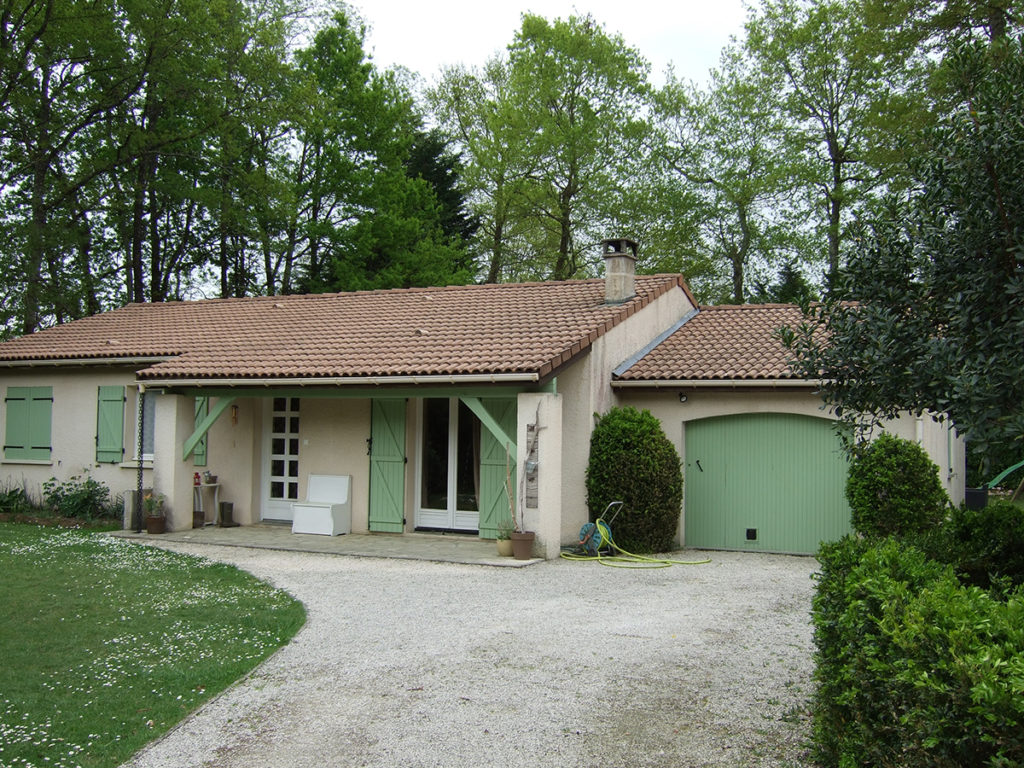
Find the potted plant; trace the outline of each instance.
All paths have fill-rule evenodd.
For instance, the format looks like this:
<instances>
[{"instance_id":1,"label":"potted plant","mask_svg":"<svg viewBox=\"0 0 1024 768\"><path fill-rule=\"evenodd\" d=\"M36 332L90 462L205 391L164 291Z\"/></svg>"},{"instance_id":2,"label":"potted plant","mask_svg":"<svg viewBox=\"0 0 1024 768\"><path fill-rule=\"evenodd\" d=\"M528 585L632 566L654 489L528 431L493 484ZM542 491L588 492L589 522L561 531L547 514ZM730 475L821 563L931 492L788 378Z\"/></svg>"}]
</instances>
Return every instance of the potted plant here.
<instances>
[{"instance_id":1,"label":"potted plant","mask_svg":"<svg viewBox=\"0 0 1024 768\"><path fill-rule=\"evenodd\" d=\"M511 480L510 454L506 451L506 488L510 509L510 515L514 526L509 533L513 557L518 560L527 560L531 558L536 532L524 530L525 524L522 505L519 509L519 517L516 516L515 503Z\"/></svg>"},{"instance_id":2,"label":"potted plant","mask_svg":"<svg viewBox=\"0 0 1024 768\"><path fill-rule=\"evenodd\" d=\"M146 519L146 528L148 533L153 534L160 534L166 532L166 518L164 512L165 495L149 491L144 495L142 504Z\"/></svg>"},{"instance_id":3,"label":"potted plant","mask_svg":"<svg viewBox=\"0 0 1024 768\"><path fill-rule=\"evenodd\" d=\"M510 522L503 522L499 525L496 540L498 556L509 557L513 556L513 549L510 536L515 526Z\"/></svg>"}]
</instances>

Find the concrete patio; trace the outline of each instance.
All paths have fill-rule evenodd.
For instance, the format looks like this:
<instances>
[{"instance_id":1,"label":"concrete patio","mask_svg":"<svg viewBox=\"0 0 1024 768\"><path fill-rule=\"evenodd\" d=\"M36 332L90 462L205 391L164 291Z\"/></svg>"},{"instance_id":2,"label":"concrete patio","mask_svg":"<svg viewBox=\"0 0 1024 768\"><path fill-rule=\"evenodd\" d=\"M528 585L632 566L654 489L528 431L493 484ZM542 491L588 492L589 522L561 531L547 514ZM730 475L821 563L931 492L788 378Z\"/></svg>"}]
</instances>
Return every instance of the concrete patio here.
<instances>
[{"instance_id":1,"label":"concrete patio","mask_svg":"<svg viewBox=\"0 0 1024 768\"><path fill-rule=\"evenodd\" d=\"M113 536L156 543L180 542L194 544L341 555L347 556L430 561L508 567L521 567L540 562L539 558L524 560L497 556L495 543L464 534L437 534L427 533L393 534L380 533L333 536L305 534L293 534L288 525L258 524L258 525L223 528L212 526L154 535L127 530L112 532Z\"/></svg>"}]
</instances>

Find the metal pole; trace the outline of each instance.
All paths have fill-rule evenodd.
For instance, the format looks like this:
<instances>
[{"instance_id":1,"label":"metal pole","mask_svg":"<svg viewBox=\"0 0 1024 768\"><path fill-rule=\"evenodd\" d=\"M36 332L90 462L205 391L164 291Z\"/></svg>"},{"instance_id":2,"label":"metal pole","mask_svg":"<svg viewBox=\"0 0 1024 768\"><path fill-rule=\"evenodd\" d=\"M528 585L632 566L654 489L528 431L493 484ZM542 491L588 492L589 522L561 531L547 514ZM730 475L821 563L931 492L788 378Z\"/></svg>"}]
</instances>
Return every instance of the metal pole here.
<instances>
[{"instance_id":1,"label":"metal pole","mask_svg":"<svg viewBox=\"0 0 1024 768\"><path fill-rule=\"evenodd\" d=\"M144 432L145 427L144 414L146 392L144 386L140 386L138 400L137 439L137 493L134 513L136 517L136 533L142 533L143 521L142 509L143 505L143 466Z\"/></svg>"}]
</instances>

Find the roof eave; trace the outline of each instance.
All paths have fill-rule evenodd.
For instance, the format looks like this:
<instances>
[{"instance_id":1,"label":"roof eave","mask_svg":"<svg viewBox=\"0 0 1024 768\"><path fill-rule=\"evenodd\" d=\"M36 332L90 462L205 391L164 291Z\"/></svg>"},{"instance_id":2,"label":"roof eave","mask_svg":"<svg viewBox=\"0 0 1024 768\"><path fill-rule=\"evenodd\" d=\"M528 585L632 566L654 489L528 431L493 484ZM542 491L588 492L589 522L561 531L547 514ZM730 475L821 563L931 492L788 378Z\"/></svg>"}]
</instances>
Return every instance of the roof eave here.
<instances>
[{"instance_id":1,"label":"roof eave","mask_svg":"<svg viewBox=\"0 0 1024 768\"><path fill-rule=\"evenodd\" d=\"M0 360L0 368L21 368L52 367L110 365L148 365L158 364L174 358L174 356L122 356L120 357L89 357L67 358L33 358L21 359L13 358Z\"/></svg>"},{"instance_id":2,"label":"roof eave","mask_svg":"<svg viewBox=\"0 0 1024 768\"><path fill-rule=\"evenodd\" d=\"M377 376L315 377L236 378L226 377L152 378L138 380L142 385L149 388L172 387L222 387L244 389L275 387L369 386L408 385L422 386L486 384L507 384L512 383L527 384L539 382L540 376L536 372L527 373L455 374Z\"/></svg>"},{"instance_id":3,"label":"roof eave","mask_svg":"<svg viewBox=\"0 0 1024 768\"><path fill-rule=\"evenodd\" d=\"M616 388L651 388L655 389L670 388L677 389L681 388L770 389L780 388L789 389L817 389L824 383L819 379L752 379L734 378L732 379L652 379L638 380L634 379L626 380L617 379L612 381L612 386Z\"/></svg>"}]
</instances>

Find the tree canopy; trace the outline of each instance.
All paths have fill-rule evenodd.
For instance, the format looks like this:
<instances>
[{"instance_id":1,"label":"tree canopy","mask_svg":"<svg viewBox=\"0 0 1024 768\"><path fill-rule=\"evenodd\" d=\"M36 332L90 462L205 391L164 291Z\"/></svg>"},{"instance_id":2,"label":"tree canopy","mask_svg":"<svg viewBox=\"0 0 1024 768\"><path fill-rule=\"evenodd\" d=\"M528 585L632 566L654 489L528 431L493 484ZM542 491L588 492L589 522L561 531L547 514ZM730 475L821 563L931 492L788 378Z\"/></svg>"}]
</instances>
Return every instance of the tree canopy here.
<instances>
[{"instance_id":1,"label":"tree canopy","mask_svg":"<svg viewBox=\"0 0 1024 768\"><path fill-rule=\"evenodd\" d=\"M837 291L811 312L809 323L784 335L799 356L798 366L804 374L822 379L825 398L844 418L866 429L905 410L947 415L980 456L993 446L1015 445L1018 454L1024 454L1024 235L1024 92L1024 38L962 43L946 60L948 82L956 85L959 100L924 136L926 151L914 159L916 186L907 197L893 202L887 215L862 231L856 257L841 271Z\"/></svg>"}]
</instances>

